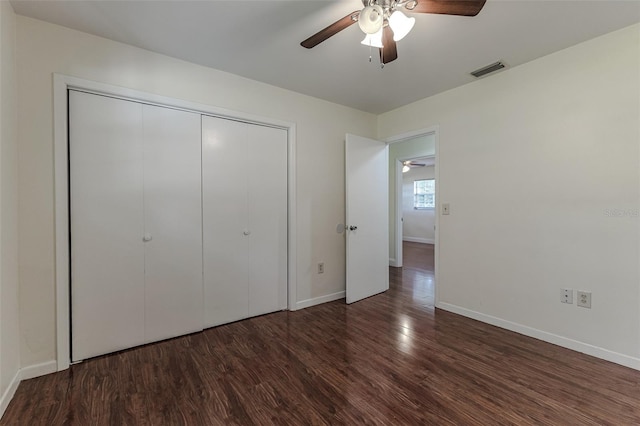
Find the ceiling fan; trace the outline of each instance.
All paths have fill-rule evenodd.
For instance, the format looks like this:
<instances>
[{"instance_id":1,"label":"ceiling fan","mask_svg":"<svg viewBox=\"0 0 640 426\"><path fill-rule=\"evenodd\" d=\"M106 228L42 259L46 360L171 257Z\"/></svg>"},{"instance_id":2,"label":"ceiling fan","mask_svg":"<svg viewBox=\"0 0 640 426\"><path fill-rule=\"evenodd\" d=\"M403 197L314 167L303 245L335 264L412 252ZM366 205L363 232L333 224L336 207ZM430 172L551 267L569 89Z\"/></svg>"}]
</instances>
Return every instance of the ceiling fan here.
<instances>
[{"instance_id":1,"label":"ceiling fan","mask_svg":"<svg viewBox=\"0 0 640 426\"><path fill-rule=\"evenodd\" d=\"M415 18L410 18L403 14L402 10L412 13L425 13L470 16L474 16L478 14L487 0L362 0L364 6L363 10L357 10L342 18L301 42L301 46L310 49L357 22L361 30L366 34L365 38L361 43L379 49L381 65L397 60L397 53L396 42L402 39L412 28L415 22Z\"/></svg>"},{"instance_id":2,"label":"ceiling fan","mask_svg":"<svg viewBox=\"0 0 640 426\"><path fill-rule=\"evenodd\" d=\"M420 163L413 161L404 161L403 164L402 172L405 173L409 171L411 167L423 167L427 165L424 163Z\"/></svg>"}]
</instances>

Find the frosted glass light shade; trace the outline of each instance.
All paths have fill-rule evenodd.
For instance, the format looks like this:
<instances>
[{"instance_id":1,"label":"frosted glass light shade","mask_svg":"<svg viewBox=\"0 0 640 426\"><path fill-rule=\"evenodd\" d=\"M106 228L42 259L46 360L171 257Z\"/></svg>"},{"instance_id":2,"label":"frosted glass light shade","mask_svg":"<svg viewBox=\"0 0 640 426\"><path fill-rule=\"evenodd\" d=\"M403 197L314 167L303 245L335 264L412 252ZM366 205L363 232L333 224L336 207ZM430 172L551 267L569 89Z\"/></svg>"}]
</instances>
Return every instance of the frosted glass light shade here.
<instances>
[{"instance_id":1,"label":"frosted glass light shade","mask_svg":"<svg viewBox=\"0 0 640 426\"><path fill-rule=\"evenodd\" d=\"M381 6L377 5L366 6L359 14L358 23L360 28L364 33L369 34L373 34L382 28L383 23L384 19L384 12Z\"/></svg>"},{"instance_id":2,"label":"frosted glass light shade","mask_svg":"<svg viewBox=\"0 0 640 426\"><path fill-rule=\"evenodd\" d=\"M376 33L372 34L366 34L365 38L361 41L361 44L372 47L381 48L383 47L382 37L383 33L383 31L381 27Z\"/></svg>"},{"instance_id":3,"label":"frosted glass light shade","mask_svg":"<svg viewBox=\"0 0 640 426\"><path fill-rule=\"evenodd\" d=\"M405 173L409 171L410 169L410 167L409 166L405 164L402 169L402 172Z\"/></svg>"},{"instance_id":4,"label":"frosted glass light shade","mask_svg":"<svg viewBox=\"0 0 640 426\"><path fill-rule=\"evenodd\" d=\"M399 41L405 37L409 33L413 27L415 23L415 18L409 18L400 11L398 10L393 12L389 19L389 25L392 30L394 35L393 37L394 41Z\"/></svg>"}]
</instances>

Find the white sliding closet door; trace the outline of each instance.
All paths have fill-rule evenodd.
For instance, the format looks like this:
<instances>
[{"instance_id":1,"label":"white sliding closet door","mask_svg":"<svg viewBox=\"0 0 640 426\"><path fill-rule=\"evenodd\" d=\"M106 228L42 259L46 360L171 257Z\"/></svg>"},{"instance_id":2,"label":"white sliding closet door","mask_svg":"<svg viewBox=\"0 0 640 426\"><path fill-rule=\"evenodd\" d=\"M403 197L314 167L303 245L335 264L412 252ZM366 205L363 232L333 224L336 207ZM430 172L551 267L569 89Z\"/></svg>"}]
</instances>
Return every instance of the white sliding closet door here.
<instances>
[{"instance_id":1,"label":"white sliding closet door","mask_svg":"<svg viewBox=\"0 0 640 426\"><path fill-rule=\"evenodd\" d=\"M71 307L73 361L79 360L145 343L144 328L144 304L143 185L143 154L142 104L71 91L69 95L70 123L70 193L72 302Z\"/></svg>"},{"instance_id":2,"label":"white sliding closet door","mask_svg":"<svg viewBox=\"0 0 640 426\"><path fill-rule=\"evenodd\" d=\"M287 266L287 135L285 130L249 124L225 119L203 116L203 141L202 164L203 188L203 235L205 328L286 308Z\"/></svg>"},{"instance_id":3,"label":"white sliding closet door","mask_svg":"<svg viewBox=\"0 0 640 426\"><path fill-rule=\"evenodd\" d=\"M198 114L79 92L70 91L70 153L71 249L72 360L74 361L200 330L203 324L201 180L201 122Z\"/></svg>"},{"instance_id":4,"label":"white sliding closet door","mask_svg":"<svg viewBox=\"0 0 640 426\"><path fill-rule=\"evenodd\" d=\"M143 110L144 137L144 224L145 246L145 340L150 342L202 330L203 323L202 308L202 227L201 204L201 115L157 106L144 105Z\"/></svg>"}]
</instances>

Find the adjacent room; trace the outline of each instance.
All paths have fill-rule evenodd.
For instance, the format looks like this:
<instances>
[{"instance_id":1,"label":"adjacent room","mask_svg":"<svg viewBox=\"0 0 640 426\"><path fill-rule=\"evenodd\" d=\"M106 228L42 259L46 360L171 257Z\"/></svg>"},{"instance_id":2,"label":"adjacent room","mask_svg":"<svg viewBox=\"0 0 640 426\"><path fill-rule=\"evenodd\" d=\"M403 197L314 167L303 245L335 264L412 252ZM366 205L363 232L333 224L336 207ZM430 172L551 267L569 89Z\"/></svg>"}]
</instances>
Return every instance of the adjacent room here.
<instances>
[{"instance_id":1,"label":"adjacent room","mask_svg":"<svg viewBox=\"0 0 640 426\"><path fill-rule=\"evenodd\" d=\"M640 0L372 0L310 1L1 0L0 9L0 425L435 424L640 424Z\"/></svg>"}]
</instances>

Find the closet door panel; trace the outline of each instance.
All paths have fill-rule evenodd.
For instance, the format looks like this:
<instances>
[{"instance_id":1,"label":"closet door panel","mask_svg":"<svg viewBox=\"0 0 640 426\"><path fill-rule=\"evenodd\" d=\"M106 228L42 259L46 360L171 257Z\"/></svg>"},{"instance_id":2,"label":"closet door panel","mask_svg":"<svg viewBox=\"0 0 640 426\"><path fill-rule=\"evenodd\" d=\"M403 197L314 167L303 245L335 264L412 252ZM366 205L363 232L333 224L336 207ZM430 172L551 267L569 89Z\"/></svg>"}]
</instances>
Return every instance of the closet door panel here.
<instances>
[{"instance_id":1,"label":"closet door panel","mask_svg":"<svg viewBox=\"0 0 640 426\"><path fill-rule=\"evenodd\" d=\"M201 130L200 115L162 107L143 105L144 142L144 190L145 280L145 338L147 343L202 330L203 319L201 173Z\"/></svg>"},{"instance_id":2,"label":"closet door panel","mask_svg":"<svg viewBox=\"0 0 640 426\"><path fill-rule=\"evenodd\" d=\"M249 154L246 172L248 177L249 209L249 226L251 230L249 250L249 315L253 316L286 309L287 271L287 135L285 130L255 125L248 125Z\"/></svg>"},{"instance_id":3,"label":"closet door panel","mask_svg":"<svg viewBox=\"0 0 640 426\"><path fill-rule=\"evenodd\" d=\"M247 170L248 146L246 142L246 124L235 121L203 116L202 121L203 136L202 143L203 225L205 328L242 319L248 317L248 276L248 243L251 231L247 226Z\"/></svg>"},{"instance_id":4,"label":"closet door panel","mask_svg":"<svg viewBox=\"0 0 640 426\"><path fill-rule=\"evenodd\" d=\"M143 205L142 201L143 183L142 106L136 103L73 91L69 91L70 122L69 126L70 162L71 295L72 335L72 360L76 361L134 346L144 344L144 282Z\"/></svg>"}]
</instances>

